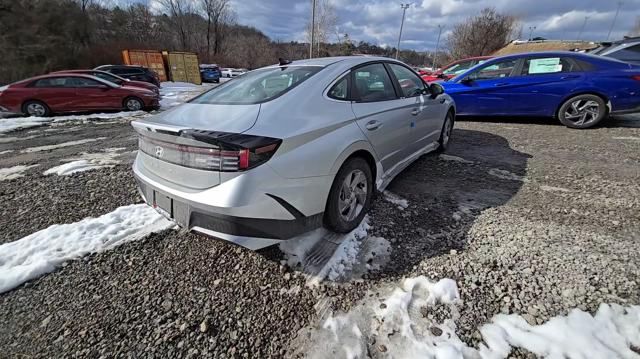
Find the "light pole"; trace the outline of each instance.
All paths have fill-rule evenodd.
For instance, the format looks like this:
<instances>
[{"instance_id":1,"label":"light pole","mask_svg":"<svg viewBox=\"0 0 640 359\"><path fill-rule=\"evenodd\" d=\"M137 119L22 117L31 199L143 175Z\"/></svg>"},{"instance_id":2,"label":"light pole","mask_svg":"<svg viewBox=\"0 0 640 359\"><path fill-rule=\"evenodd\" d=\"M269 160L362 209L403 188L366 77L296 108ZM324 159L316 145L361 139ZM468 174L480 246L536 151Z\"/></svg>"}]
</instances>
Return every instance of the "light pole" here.
<instances>
[{"instance_id":1,"label":"light pole","mask_svg":"<svg viewBox=\"0 0 640 359\"><path fill-rule=\"evenodd\" d=\"M437 39L436 49L434 55L432 66L432 69L435 70L435 68L436 60L439 49L439 44L442 30L444 27L445 26L440 24L438 25L439 31Z\"/></svg>"},{"instance_id":2,"label":"light pole","mask_svg":"<svg viewBox=\"0 0 640 359\"><path fill-rule=\"evenodd\" d=\"M581 40L581 37L586 25L589 18L591 17L585 15L583 24L579 32L577 40Z\"/></svg>"},{"instance_id":3,"label":"light pole","mask_svg":"<svg viewBox=\"0 0 640 359\"><path fill-rule=\"evenodd\" d=\"M536 28L536 26L530 26L529 29L530 31L529 36L529 40L532 40L532 36L533 32Z\"/></svg>"},{"instance_id":4,"label":"light pole","mask_svg":"<svg viewBox=\"0 0 640 359\"><path fill-rule=\"evenodd\" d=\"M313 56L314 37L315 33L315 18L316 0L312 0L312 19L311 26L310 43L309 54L309 58L312 58Z\"/></svg>"},{"instance_id":5,"label":"light pole","mask_svg":"<svg viewBox=\"0 0 640 359\"><path fill-rule=\"evenodd\" d=\"M398 59L400 46L401 39L403 27L406 11L406 9L408 9L410 5L409 3L405 4L401 4L401 8L403 9L403 13L402 18L399 35L397 45L395 58Z\"/></svg>"},{"instance_id":6,"label":"light pole","mask_svg":"<svg viewBox=\"0 0 640 359\"><path fill-rule=\"evenodd\" d=\"M615 14L610 28L608 32L606 40L609 40L609 38L614 27L618 16L619 14L620 9L623 4L622 0L617 3L617 8Z\"/></svg>"}]
</instances>

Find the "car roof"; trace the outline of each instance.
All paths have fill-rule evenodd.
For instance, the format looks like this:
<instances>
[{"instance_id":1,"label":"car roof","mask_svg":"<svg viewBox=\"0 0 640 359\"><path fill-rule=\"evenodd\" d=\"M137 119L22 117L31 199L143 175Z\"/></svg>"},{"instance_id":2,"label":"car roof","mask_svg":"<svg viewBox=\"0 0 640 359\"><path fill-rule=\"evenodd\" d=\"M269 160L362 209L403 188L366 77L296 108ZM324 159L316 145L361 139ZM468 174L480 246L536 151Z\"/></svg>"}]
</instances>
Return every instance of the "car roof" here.
<instances>
[{"instance_id":1,"label":"car roof","mask_svg":"<svg viewBox=\"0 0 640 359\"><path fill-rule=\"evenodd\" d=\"M276 64L271 66L267 66L268 68L275 67L298 66L317 66L324 67L335 64L339 64L345 67L351 67L368 62L379 61L395 62L400 63L402 62L388 57L372 56L367 56L357 55L355 56L350 56L328 57L317 58L298 60L293 61L289 64L285 65L280 65Z\"/></svg>"},{"instance_id":2,"label":"car roof","mask_svg":"<svg viewBox=\"0 0 640 359\"><path fill-rule=\"evenodd\" d=\"M105 68L131 68L146 69L146 67L139 65L101 65L93 69L95 70L99 70Z\"/></svg>"},{"instance_id":3,"label":"car roof","mask_svg":"<svg viewBox=\"0 0 640 359\"><path fill-rule=\"evenodd\" d=\"M93 69L75 69L73 70L64 70L52 72L49 74L84 74L94 72L102 73L107 74L113 76L117 76L106 71Z\"/></svg>"}]
</instances>

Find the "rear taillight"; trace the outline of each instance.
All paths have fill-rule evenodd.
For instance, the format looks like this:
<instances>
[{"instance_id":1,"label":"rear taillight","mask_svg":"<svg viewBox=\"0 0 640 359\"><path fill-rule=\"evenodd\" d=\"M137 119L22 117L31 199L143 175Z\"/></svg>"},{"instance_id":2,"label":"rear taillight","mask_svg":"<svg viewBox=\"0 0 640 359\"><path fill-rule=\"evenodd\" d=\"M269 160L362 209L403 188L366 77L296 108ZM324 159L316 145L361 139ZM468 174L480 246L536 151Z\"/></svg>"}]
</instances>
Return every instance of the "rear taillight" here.
<instances>
[{"instance_id":1,"label":"rear taillight","mask_svg":"<svg viewBox=\"0 0 640 359\"><path fill-rule=\"evenodd\" d=\"M631 77L633 80L640 81L640 75L634 75Z\"/></svg>"},{"instance_id":2,"label":"rear taillight","mask_svg":"<svg viewBox=\"0 0 640 359\"><path fill-rule=\"evenodd\" d=\"M179 144L157 140L141 135L139 139L139 149L146 154L167 162L187 167L206 170L229 172L242 171L261 165L270 159L276 151L281 142L279 139L257 136L222 133L203 131L188 130L183 133L184 137L190 138L210 144L212 147L204 147Z\"/></svg>"}]
</instances>

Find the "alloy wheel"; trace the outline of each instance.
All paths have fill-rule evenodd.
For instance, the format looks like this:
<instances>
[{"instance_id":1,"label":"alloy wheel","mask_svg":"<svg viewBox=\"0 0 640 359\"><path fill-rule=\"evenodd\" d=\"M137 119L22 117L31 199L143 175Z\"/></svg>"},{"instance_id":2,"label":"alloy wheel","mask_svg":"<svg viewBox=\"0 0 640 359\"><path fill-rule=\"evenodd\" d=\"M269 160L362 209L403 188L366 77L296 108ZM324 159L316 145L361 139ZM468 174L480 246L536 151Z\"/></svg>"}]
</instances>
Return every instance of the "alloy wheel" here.
<instances>
[{"instance_id":1,"label":"alloy wheel","mask_svg":"<svg viewBox=\"0 0 640 359\"><path fill-rule=\"evenodd\" d=\"M138 100L134 99L128 99L126 102L126 107L128 110L135 111L139 110L142 108L142 104Z\"/></svg>"},{"instance_id":2,"label":"alloy wheel","mask_svg":"<svg viewBox=\"0 0 640 359\"><path fill-rule=\"evenodd\" d=\"M564 115L565 119L574 123L579 126L587 124L597 120L599 116L600 112L600 105L596 101L590 100L576 100L570 104L570 105L565 111Z\"/></svg>"},{"instance_id":3,"label":"alloy wheel","mask_svg":"<svg viewBox=\"0 0 640 359\"><path fill-rule=\"evenodd\" d=\"M46 113L46 109L43 104L37 103L29 103L27 106L27 113L32 116L44 116Z\"/></svg>"},{"instance_id":4,"label":"alloy wheel","mask_svg":"<svg viewBox=\"0 0 640 359\"><path fill-rule=\"evenodd\" d=\"M447 146L451 135L452 129L453 128L452 123L451 117L449 114L446 118L445 122L444 129L442 136L442 146Z\"/></svg>"},{"instance_id":5,"label":"alloy wheel","mask_svg":"<svg viewBox=\"0 0 640 359\"><path fill-rule=\"evenodd\" d=\"M343 220L348 222L351 221L361 213L365 205L367 198L367 177L361 170L355 169L346 176L341 186L338 203L338 209Z\"/></svg>"}]
</instances>

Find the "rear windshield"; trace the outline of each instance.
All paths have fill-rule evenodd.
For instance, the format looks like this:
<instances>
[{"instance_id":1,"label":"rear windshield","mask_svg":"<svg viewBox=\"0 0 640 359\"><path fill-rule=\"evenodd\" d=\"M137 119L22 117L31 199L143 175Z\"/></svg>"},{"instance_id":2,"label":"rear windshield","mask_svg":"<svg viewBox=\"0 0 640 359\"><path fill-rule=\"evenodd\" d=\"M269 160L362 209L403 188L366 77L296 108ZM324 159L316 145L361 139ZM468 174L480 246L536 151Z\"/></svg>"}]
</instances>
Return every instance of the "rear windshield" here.
<instances>
[{"instance_id":1,"label":"rear windshield","mask_svg":"<svg viewBox=\"0 0 640 359\"><path fill-rule=\"evenodd\" d=\"M291 66L287 67L262 69L249 72L205 93L202 95L190 101L190 103L203 104L255 104L269 101L282 95L312 76L323 68L322 67L312 66Z\"/></svg>"}]
</instances>

